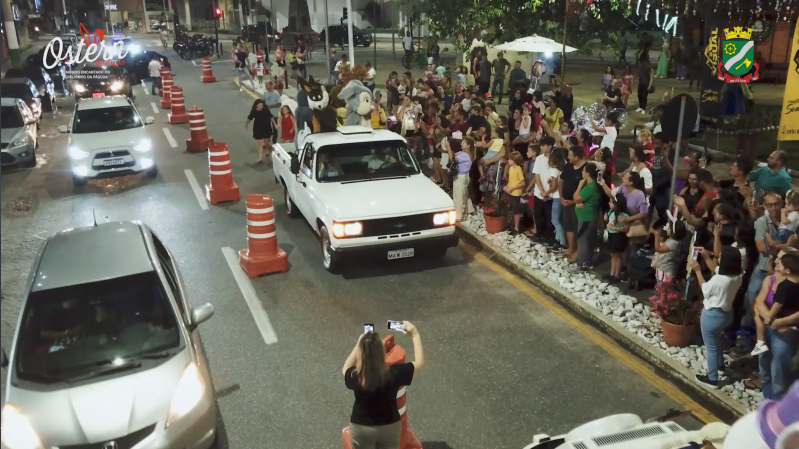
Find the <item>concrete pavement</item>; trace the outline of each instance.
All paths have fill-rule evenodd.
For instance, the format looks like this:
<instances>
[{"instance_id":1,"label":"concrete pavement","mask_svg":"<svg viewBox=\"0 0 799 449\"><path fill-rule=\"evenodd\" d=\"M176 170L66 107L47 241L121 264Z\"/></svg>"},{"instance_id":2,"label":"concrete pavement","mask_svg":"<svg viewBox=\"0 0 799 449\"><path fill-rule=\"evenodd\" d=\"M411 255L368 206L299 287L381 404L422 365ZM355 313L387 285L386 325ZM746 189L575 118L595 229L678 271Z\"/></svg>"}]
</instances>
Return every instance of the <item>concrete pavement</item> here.
<instances>
[{"instance_id":1,"label":"concrete pavement","mask_svg":"<svg viewBox=\"0 0 799 449\"><path fill-rule=\"evenodd\" d=\"M140 219L149 224L175 255L193 304L213 303L217 314L200 331L211 368L220 412L221 446L233 448L275 447L340 448L340 431L347 423L353 395L342 386L340 368L366 322L379 324L389 319L407 319L419 326L429 365L408 390L408 416L413 429L428 448L524 447L536 433L561 433L579 424L611 413L632 412L648 418L682 405L668 395L668 388L638 374L628 364L532 298L531 290L520 289L475 257L468 246L455 247L440 261L410 260L398 263L356 266L335 277L323 269L318 241L305 221L286 218L281 187L275 184L270 164L257 164L253 138L243 127L253 99L237 90L230 79L233 73L226 64L214 64L215 84L200 84L201 68L178 58L170 49L165 52L172 62L176 83L184 89L187 107L204 107L209 134L230 147L234 179L243 193L271 194L277 205L278 244L289 254L290 272L250 281L277 335L277 344L266 345L221 249L246 247L246 222L244 201L202 208L188 177L194 176L201 185L208 181L207 154L185 154L188 125L168 126L165 111L151 105L154 99L137 86L135 103L142 114L156 117L148 132L157 150L158 178L151 181L134 176L92 182L82 190L72 188L66 154L66 135L56 134L55 126L69 122L72 100L62 98L60 116L45 120L39 165L32 170L4 169L0 179L2 219L2 346L8 351L19 311L19 302L35 252L46 236L61 229L92 224L92 211L100 221ZM412 346L404 336L397 337L412 357Z\"/></svg>"}]
</instances>

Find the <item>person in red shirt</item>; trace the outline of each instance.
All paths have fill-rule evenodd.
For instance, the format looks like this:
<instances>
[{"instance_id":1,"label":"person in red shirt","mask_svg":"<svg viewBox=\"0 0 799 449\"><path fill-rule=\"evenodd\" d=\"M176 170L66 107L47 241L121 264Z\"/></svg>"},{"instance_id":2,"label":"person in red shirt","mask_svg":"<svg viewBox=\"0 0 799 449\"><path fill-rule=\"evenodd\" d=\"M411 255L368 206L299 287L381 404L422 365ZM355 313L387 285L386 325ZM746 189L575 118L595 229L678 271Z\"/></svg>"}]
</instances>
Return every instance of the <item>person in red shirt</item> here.
<instances>
[{"instance_id":1,"label":"person in red shirt","mask_svg":"<svg viewBox=\"0 0 799 449\"><path fill-rule=\"evenodd\" d=\"M280 135L282 143L293 143L295 138L295 133L296 123L295 118L291 111L289 107L284 105L281 109L280 126L281 124L281 133Z\"/></svg>"},{"instance_id":2,"label":"person in red shirt","mask_svg":"<svg viewBox=\"0 0 799 449\"><path fill-rule=\"evenodd\" d=\"M638 131L638 135L637 138L639 142L645 149L645 153L647 158L644 162L648 169L651 169L653 164L655 151L654 150L653 137L652 132L648 129L645 128Z\"/></svg>"}]
</instances>

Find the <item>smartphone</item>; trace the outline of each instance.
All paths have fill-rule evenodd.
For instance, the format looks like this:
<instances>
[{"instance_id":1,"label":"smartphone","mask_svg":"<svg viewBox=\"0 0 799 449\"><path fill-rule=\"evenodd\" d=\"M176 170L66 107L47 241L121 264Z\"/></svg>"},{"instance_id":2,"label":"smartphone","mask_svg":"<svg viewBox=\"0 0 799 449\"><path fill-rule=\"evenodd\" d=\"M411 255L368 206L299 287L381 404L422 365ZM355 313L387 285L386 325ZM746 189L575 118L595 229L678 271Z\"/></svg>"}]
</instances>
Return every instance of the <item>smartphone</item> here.
<instances>
[{"instance_id":1,"label":"smartphone","mask_svg":"<svg viewBox=\"0 0 799 449\"><path fill-rule=\"evenodd\" d=\"M404 325L403 321L396 321L388 320L387 323L387 327L389 330L398 331L403 331L403 327Z\"/></svg>"},{"instance_id":2,"label":"smartphone","mask_svg":"<svg viewBox=\"0 0 799 449\"><path fill-rule=\"evenodd\" d=\"M364 333L374 332L374 324L364 324Z\"/></svg>"},{"instance_id":3,"label":"smartphone","mask_svg":"<svg viewBox=\"0 0 799 449\"><path fill-rule=\"evenodd\" d=\"M692 258L693 261L697 261L700 253L698 249L694 249L693 251Z\"/></svg>"}]
</instances>

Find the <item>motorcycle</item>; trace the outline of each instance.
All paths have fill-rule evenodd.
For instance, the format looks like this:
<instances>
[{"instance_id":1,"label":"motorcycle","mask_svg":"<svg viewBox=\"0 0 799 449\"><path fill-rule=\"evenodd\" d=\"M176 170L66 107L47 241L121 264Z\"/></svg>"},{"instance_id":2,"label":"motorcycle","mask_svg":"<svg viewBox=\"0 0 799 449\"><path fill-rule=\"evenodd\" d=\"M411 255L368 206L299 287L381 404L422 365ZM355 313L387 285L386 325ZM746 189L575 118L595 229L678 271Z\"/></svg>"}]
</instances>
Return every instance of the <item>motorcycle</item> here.
<instances>
[{"instance_id":1,"label":"motorcycle","mask_svg":"<svg viewBox=\"0 0 799 449\"><path fill-rule=\"evenodd\" d=\"M184 60L190 60L197 56L201 57L213 55L216 42L216 40L212 38L208 38L201 35L195 35L184 44L178 47L181 51L175 50Z\"/></svg>"}]
</instances>

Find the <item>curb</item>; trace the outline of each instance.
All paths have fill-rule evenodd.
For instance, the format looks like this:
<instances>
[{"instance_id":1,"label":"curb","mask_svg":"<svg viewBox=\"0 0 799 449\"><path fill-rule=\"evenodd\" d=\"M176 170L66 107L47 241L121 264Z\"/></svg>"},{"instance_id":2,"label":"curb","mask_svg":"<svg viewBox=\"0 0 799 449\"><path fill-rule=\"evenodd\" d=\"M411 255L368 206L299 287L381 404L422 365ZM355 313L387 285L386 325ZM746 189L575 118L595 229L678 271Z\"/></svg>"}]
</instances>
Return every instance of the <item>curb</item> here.
<instances>
[{"instance_id":1,"label":"curb","mask_svg":"<svg viewBox=\"0 0 799 449\"><path fill-rule=\"evenodd\" d=\"M697 384L694 380L694 373L648 345L640 343L637 338L613 321L567 292L563 291L556 283L541 275L529 267L522 264L506 251L496 248L469 228L459 223L456 229L460 237L482 251L490 250L494 254L490 257L498 263L526 280L591 323L622 346L664 373L687 392L704 400L722 415L721 419L731 418L731 423L748 412L747 408L720 390L709 390Z\"/></svg>"}]
</instances>

